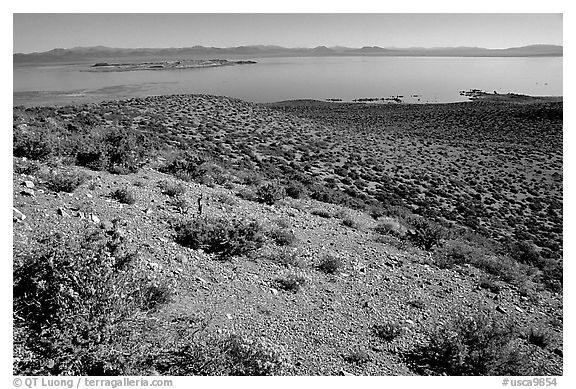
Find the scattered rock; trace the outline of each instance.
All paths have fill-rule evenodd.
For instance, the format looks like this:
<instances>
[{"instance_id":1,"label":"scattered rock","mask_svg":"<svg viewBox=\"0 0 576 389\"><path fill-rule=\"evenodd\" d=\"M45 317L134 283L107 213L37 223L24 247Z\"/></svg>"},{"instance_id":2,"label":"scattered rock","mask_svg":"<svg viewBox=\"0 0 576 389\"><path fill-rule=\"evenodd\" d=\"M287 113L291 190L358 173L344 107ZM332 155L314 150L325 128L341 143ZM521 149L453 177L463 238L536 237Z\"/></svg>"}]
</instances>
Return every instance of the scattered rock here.
<instances>
[{"instance_id":1,"label":"scattered rock","mask_svg":"<svg viewBox=\"0 0 576 389\"><path fill-rule=\"evenodd\" d=\"M104 220L102 222L101 220L100 227L103 229L107 231L113 230L114 228L114 224L108 221Z\"/></svg>"},{"instance_id":2,"label":"scattered rock","mask_svg":"<svg viewBox=\"0 0 576 389\"><path fill-rule=\"evenodd\" d=\"M20 194L26 196L35 197L35 193L33 189L28 188L21 190Z\"/></svg>"},{"instance_id":3,"label":"scattered rock","mask_svg":"<svg viewBox=\"0 0 576 389\"><path fill-rule=\"evenodd\" d=\"M204 284L209 284L210 282L198 276L196 276L196 280L197 280Z\"/></svg>"},{"instance_id":4,"label":"scattered rock","mask_svg":"<svg viewBox=\"0 0 576 389\"><path fill-rule=\"evenodd\" d=\"M26 216L20 211L14 207L13 208L13 221L16 222L22 221L26 219Z\"/></svg>"},{"instance_id":5,"label":"scattered rock","mask_svg":"<svg viewBox=\"0 0 576 389\"><path fill-rule=\"evenodd\" d=\"M67 218L71 217L70 214L69 214L61 207L60 206L57 210L57 214L63 217L69 217Z\"/></svg>"},{"instance_id":6,"label":"scattered rock","mask_svg":"<svg viewBox=\"0 0 576 389\"><path fill-rule=\"evenodd\" d=\"M507 310L501 306L497 306L496 308L496 312L497 311L504 314L507 313Z\"/></svg>"}]
</instances>

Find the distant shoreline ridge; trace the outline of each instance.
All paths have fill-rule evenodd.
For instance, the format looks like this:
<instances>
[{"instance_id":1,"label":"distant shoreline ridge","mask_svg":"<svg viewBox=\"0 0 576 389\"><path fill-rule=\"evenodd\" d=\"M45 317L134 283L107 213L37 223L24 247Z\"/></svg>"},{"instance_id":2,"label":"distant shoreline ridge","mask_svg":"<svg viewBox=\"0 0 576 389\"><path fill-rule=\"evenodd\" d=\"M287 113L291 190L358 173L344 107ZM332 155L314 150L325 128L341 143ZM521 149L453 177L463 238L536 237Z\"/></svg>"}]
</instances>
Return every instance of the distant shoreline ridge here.
<instances>
[{"instance_id":1,"label":"distant shoreline ridge","mask_svg":"<svg viewBox=\"0 0 576 389\"><path fill-rule=\"evenodd\" d=\"M178 57L183 58L205 58L209 56L213 58L226 56L236 58L281 57L328 57L349 56L428 57L563 57L563 46L555 45L538 44L533 45L500 49L491 49L476 47L392 48L385 48L377 46L367 46L360 48L318 46L313 48L288 48L277 46L241 46L225 48L197 46L178 48L113 48L101 46L91 47L80 47L68 49L58 48L44 52L24 53L13 53L13 63L17 64L34 63L46 63L96 60L158 58L166 59Z\"/></svg>"}]
</instances>

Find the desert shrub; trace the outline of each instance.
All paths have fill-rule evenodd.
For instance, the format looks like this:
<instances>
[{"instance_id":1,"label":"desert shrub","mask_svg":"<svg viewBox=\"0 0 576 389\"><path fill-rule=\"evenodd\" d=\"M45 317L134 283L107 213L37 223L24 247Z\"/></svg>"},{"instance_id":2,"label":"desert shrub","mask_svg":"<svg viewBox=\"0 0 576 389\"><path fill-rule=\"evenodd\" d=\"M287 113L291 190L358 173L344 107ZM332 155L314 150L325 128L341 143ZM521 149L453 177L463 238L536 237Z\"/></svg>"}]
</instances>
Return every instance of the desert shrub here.
<instances>
[{"instance_id":1,"label":"desert shrub","mask_svg":"<svg viewBox=\"0 0 576 389\"><path fill-rule=\"evenodd\" d=\"M295 249L290 247L278 247L271 252L267 255L267 259L278 263L283 265L297 267L304 267L305 264L303 260Z\"/></svg>"},{"instance_id":2,"label":"desert shrub","mask_svg":"<svg viewBox=\"0 0 576 389\"><path fill-rule=\"evenodd\" d=\"M132 191L131 191L126 188L119 188L121 189L117 189L110 194L110 197L114 199L123 204L131 205L135 204L136 200L136 199Z\"/></svg>"},{"instance_id":3,"label":"desert shrub","mask_svg":"<svg viewBox=\"0 0 576 389\"><path fill-rule=\"evenodd\" d=\"M466 244L459 241L450 241L434 253L434 263L439 267L444 269L449 268L453 268L454 266L461 265L472 262L477 258L482 255L479 251Z\"/></svg>"},{"instance_id":4,"label":"desert shrub","mask_svg":"<svg viewBox=\"0 0 576 389\"><path fill-rule=\"evenodd\" d=\"M261 203L272 205L278 201L285 197L286 193L283 186L278 182L272 181L260 185L256 190L256 200Z\"/></svg>"},{"instance_id":5,"label":"desert shrub","mask_svg":"<svg viewBox=\"0 0 576 389\"><path fill-rule=\"evenodd\" d=\"M311 214L314 215L319 216L323 218L330 218L333 216L332 213L326 210L322 209L315 209L311 211Z\"/></svg>"},{"instance_id":6,"label":"desert shrub","mask_svg":"<svg viewBox=\"0 0 576 389\"><path fill-rule=\"evenodd\" d=\"M54 146L52 137L47 133L14 129L13 136L13 155L16 157L25 157L34 160L43 161L49 158L53 152Z\"/></svg>"},{"instance_id":7,"label":"desert shrub","mask_svg":"<svg viewBox=\"0 0 576 389\"><path fill-rule=\"evenodd\" d=\"M433 222L423 218L414 218L409 221L411 228L408 230L407 235L408 239L413 242L416 246L420 247L429 252L434 246L440 246L442 238L444 237L444 229L439 225Z\"/></svg>"},{"instance_id":8,"label":"desert shrub","mask_svg":"<svg viewBox=\"0 0 576 389\"><path fill-rule=\"evenodd\" d=\"M88 175L82 172L70 171L53 171L45 177L45 184L47 188L55 192L64 192L71 193L81 185L86 182L89 177Z\"/></svg>"},{"instance_id":9,"label":"desert shrub","mask_svg":"<svg viewBox=\"0 0 576 389\"><path fill-rule=\"evenodd\" d=\"M371 360L370 354L365 350L363 349L356 349L344 356L344 360L349 363L356 364L364 364L370 362Z\"/></svg>"},{"instance_id":10,"label":"desert shrub","mask_svg":"<svg viewBox=\"0 0 576 389\"><path fill-rule=\"evenodd\" d=\"M220 194L216 195L216 199L221 203L230 206L234 206L238 204L237 199L225 193L218 193Z\"/></svg>"},{"instance_id":11,"label":"desert shrub","mask_svg":"<svg viewBox=\"0 0 576 389\"><path fill-rule=\"evenodd\" d=\"M257 185L262 182L262 176L258 173L251 171L241 171L236 173L237 178L238 176L239 183L243 184L244 185L252 186Z\"/></svg>"},{"instance_id":12,"label":"desert shrub","mask_svg":"<svg viewBox=\"0 0 576 389\"><path fill-rule=\"evenodd\" d=\"M289 274L289 275L275 279L275 283L279 289L295 293L299 291L302 286L305 285L306 281L304 277L294 274Z\"/></svg>"},{"instance_id":13,"label":"desert shrub","mask_svg":"<svg viewBox=\"0 0 576 389\"><path fill-rule=\"evenodd\" d=\"M550 258L542 259L541 277L537 280L544 285L550 290L554 292L561 292L563 288L563 263L561 259L557 260Z\"/></svg>"},{"instance_id":14,"label":"desert shrub","mask_svg":"<svg viewBox=\"0 0 576 389\"><path fill-rule=\"evenodd\" d=\"M523 241L517 242L511 245L509 250L510 252L510 256L515 260L519 262L534 266L539 267L542 258L536 250L534 244L533 246L530 242Z\"/></svg>"},{"instance_id":15,"label":"desert shrub","mask_svg":"<svg viewBox=\"0 0 576 389\"><path fill-rule=\"evenodd\" d=\"M343 225L350 228L357 229L358 227L358 223L353 219L349 217L345 217L347 218L342 219L342 225Z\"/></svg>"},{"instance_id":16,"label":"desert shrub","mask_svg":"<svg viewBox=\"0 0 576 389\"><path fill-rule=\"evenodd\" d=\"M419 298L417 299L415 299L408 301L408 304L413 307L421 310L425 308L426 306L426 305L425 301Z\"/></svg>"},{"instance_id":17,"label":"desert shrub","mask_svg":"<svg viewBox=\"0 0 576 389\"><path fill-rule=\"evenodd\" d=\"M195 181L205 185L213 185L215 177L223 174L222 169L218 166L211 162L207 155L193 153L188 151L177 154L165 165L160 168L160 171L174 176L185 181Z\"/></svg>"},{"instance_id":18,"label":"desert shrub","mask_svg":"<svg viewBox=\"0 0 576 389\"><path fill-rule=\"evenodd\" d=\"M170 197L176 197L184 195L186 192L186 187L180 183L176 183L176 184L165 181L160 181L158 184L159 187L164 194Z\"/></svg>"},{"instance_id":19,"label":"desert shrub","mask_svg":"<svg viewBox=\"0 0 576 389\"><path fill-rule=\"evenodd\" d=\"M13 281L15 344L14 370L17 374L38 375L117 375L125 373L129 362L115 351L126 338L130 323L144 311L153 310L168 300L170 293L166 282L139 261L138 256L128 250L121 242L99 230L89 230L84 233L67 236L57 233L37 240L30 250L20 251L15 255Z\"/></svg>"},{"instance_id":20,"label":"desert shrub","mask_svg":"<svg viewBox=\"0 0 576 389\"><path fill-rule=\"evenodd\" d=\"M382 217L387 216L387 212L385 208L383 206L375 205L370 205L367 209L368 214L375 220L377 220Z\"/></svg>"},{"instance_id":21,"label":"desert shrub","mask_svg":"<svg viewBox=\"0 0 576 389\"><path fill-rule=\"evenodd\" d=\"M541 270L541 273L536 280L552 291L559 292L562 290L563 282L563 266L561 260L557 260L550 258L545 258L536 250L535 246L528 242L524 241L512 243L509 247L508 252L511 258L522 264L537 268Z\"/></svg>"},{"instance_id":22,"label":"desert shrub","mask_svg":"<svg viewBox=\"0 0 576 389\"><path fill-rule=\"evenodd\" d=\"M248 201L252 201L256 202L257 198L256 194L252 189L248 188L242 188L235 194L240 198Z\"/></svg>"},{"instance_id":23,"label":"desert shrub","mask_svg":"<svg viewBox=\"0 0 576 389\"><path fill-rule=\"evenodd\" d=\"M386 322L382 323L375 324L372 328L373 334L377 337L385 341L391 341L393 340L402 334L403 330L402 326L395 322Z\"/></svg>"},{"instance_id":24,"label":"desert shrub","mask_svg":"<svg viewBox=\"0 0 576 389\"><path fill-rule=\"evenodd\" d=\"M280 246L288 246L296 244L297 239L293 232L286 229L274 229L267 233L271 239L273 239L276 244Z\"/></svg>"},{"instance_id":25,"label":"desert shrub","mask_svg":"<svg viewBox=\"0 0 576 389\"><path fill-rule=\"evenodd\" d=\"M475 257L471 262L471 265L500 278L504 281L520 288L527 288L531 289L533 270L527 265L521 264L506 256L488 255Z\"/></svg>"},{"instance_id":26,"label":"desert shrub","mask_svg":"<svg viewBox=\"0 0 576 389\"><path fill-rule=\"evenodd\" d=\"M286 195L292 198L297 199L305 198L307 194L306 186L299 182L294 180L291 180L286 184L285 189Z\"/></svg>"},{"instance_id":27,"label":"desert shrub","mask_svg":"<svg viewBox=\"0 0 576 389\"><path fill-rule=\"evenodd\" d=\"M481 288L486 289L493 293L498 294L501 290L501 286L496 282L492 279L488 277L481 277L477 285Z\"/></svg>"},{"instance_id":28,"label":"desert shrub","mask_svg":"<svg viewBox=\"0 0 576 389\"><path fill-rule=\"evenodd\" d=\"M17 174L33 175L39 171L40 169L40 165L38 162L34 161L14 160L13 167L13 172Z\"/></svg>"},{"instance_id":29,"label":"desert shrub","mask_svg":"<svg viewBox=\"0 0 576 389\"><path fill-rule=\"evenodd\" d=\"M321 259L319 264L318 264L317 268L321 271L328 274L336 274L342 266L343 264L341 260L333 255L325 254Z\"/></svg>"},{"instance_id":30,"label":"desert shrub","mask_svg":"<svg viewBox=\"0 0 576 389\"><path fill-rule=\"evenodd\" d=\"M181 213L188 213L191 207L191 205L187 199L182 196L178 196L171 199L170 204L171 205L177 209Z\"/></svg>"},{"instance_id":31,"label":"desert shrub","mask_svg":"<svg viewBox=\"0 0 576 389\"><path fill-rule=\"evenodd\" d=\"M95 170L105 170L117 174L124 174L136 172L147 162L152 147L146 141L143 135L138 133L134 130L122 127L113 127L93 132L89 137L79 144L76 154L76 164L82 166Z\"/></svg>"},{"instance_id":32,"label":"desert shrub","mask_svg":"<svg viewBox=\"0 0 576 389\"><path fill-rule=\"evenodd\" d=\"M398 220L390 218L385 218L380 220L379 220L377 225L374 229L376 232L382 235L390 235L398 237L402 237L404 233L402 225L400 224Z\"/></svg>"},{"instance_id":33,"label":"desert shrub","mask_svg":"<svg viewBox=\"0 0 576 389\"><path fill-rule=\"evenodd\" d=\"M428 335L427 342L416 347L405 355L406 359L418 373L455 376L484 375L523 375L531 373L524 354L518 343L518 334L516 328L509 323L482 312L471 315L458 314L447 324L439 327Z\"/></svg>"},{"instance_id":34,"label":"desert shrub","mask_svg":"<svg viewBox=\"0 0 576 389\"><path fill-rule=\"evenodd\" d=\"M244 255L256 250L262 246L264 241L261 227L256 221L247 221L240 219L230 219L211 217L198 217L180 224L176 226L176 242L184 246L194 249L201 249L209 253L217 253L221 259L229 259L234 256Z\"/></svg>"},{"instance_id":35,"label":"desert shrub","mask_svg":"<svg viewBox=\"0 0 576 389\"><path fill-rule=\"evenodd\" d=\"M541 328L530 327L527 334L527 341L532 344L542 348L548 347L552 342L552 337L550 331L545 329Z\"/></svg>"},{"instance_id":36,"label":"desert shrub","mask_svg":"<svg viewBox=\"0 0 576 389\"><path fill-rule=\"evenodd\" d=\"M141 290L142 297L142 301L140 305L141 309L148 311L154 310L158 307L166 304L171 301L171 298L173 293L171 288L167 285L161 285L151 284L146 286Z\"/></svg>"},{"instance_id":37,"label":"desert shrub","mask_svg":"<svg viewBox=\"0 0 576 389\"><path fill-rule=\"evenodd\" d=\"M216 376L264 376L279 375L287 373L289 357L284 349L267 341L262 340L254 341L236 334L208 335L203 331L194 330L190 335L182 336L181 333L190 334L190 330L186 328L178 329L177 338L170 347L165 347L156 346L159 350L154 357L153 362L154 369L161 374L181 376L187 375ZM173 331L170 327L167 331Z\"/></svg>"},{"instance_id":38,"label":"desert shrub","mask_svg":"<svg viewBox=\"0 0 576 389\"><path fill-rule=\"evenodd\" d=\"M285 218L279 218L275 220L275 223L282 229L287 229L291 228L291 223L289 219Z\"/></svg>"}]
</instances>

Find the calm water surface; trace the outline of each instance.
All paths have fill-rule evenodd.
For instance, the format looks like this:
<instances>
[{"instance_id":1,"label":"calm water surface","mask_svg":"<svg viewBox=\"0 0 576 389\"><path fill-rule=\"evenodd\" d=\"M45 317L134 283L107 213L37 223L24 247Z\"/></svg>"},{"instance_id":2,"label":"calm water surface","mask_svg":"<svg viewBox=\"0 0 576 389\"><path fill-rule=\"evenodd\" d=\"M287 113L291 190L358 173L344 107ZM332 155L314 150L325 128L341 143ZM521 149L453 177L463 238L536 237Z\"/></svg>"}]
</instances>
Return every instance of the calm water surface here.
<instances>
[{"instance_id":1,"label":"calm water surface","mask_svg":"<svg viewBox=\"0 0 576 389\"><path fill-rule=\"evenodd\" d=\"M324 57L320 58L272 58L256 59L257 64L214 68L153 71L110 72L106 73L86 72L90 65L14 66L14 105L38 105L76 103L128 97L167 94L195 93L223 95L254 102L270 102L294 99L320 99L337 98L347 101L359 98L402 96L406 103L449 102L467 100L459 95L459 91L474 88L502 93L512 92L533 95L562 95L562 58L461 58L399 57Z\"/></svg>"}]
</instances>

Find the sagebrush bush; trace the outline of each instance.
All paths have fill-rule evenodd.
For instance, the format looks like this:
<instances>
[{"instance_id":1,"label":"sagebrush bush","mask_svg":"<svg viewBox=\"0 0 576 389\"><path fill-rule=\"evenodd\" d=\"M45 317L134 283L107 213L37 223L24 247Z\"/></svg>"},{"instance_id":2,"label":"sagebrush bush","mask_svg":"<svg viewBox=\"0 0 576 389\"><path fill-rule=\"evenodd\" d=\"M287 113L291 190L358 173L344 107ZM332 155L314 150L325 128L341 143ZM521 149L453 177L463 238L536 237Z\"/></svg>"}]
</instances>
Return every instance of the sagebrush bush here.
<instances>
[{"instance_id":1,"label":"sagebrush bush","mask_svg":"<svg viewBox=\"0 0 576 389\"><path fill-rule=\"evenodd\" d=\"M123 204L132 205L136 203L136 199L132 191L131 191L126 188L119 188L121 189L117 189L110 194L110 198L111 197L119 202Z\"/></svg>"},{"instance_id":2,"label":"sagebrush bush","mask_svg":"<svg viewBox=\"0 0 576 389\"><path fill-rule=\"evenodd\" d=\"M282 277L276 279L275 282L278 287L283 290L288 291L295 293L299 291L302 286L306 284L306 280L304 277L294 274L289 274L288 276Z\"/></svg>"},{"instance_id":3,"label":"sagebrush bush","mask_svg":"<svg viewBox=\"0 0 576 389\"><path fill-rule=\"evenodd\" d=\"M47 188L55 192L64 192L71 193L88 180L89 176L83 172L69 171L53 171L44 177L46 181L45 184Z\"/></svg>"},{"instance_id":4,"label":"sagebrush bush","mask_svg":"<svg viewBox=\"0 0 576 389\"><path fill-rule=\"evenodd\" d=\"M478 259L482 255L480 251L464 243L457 241L450 241L434 254L434 261L437 266L441 268L452 268L455 266L473 262Z\"/></svg>"},{"instance_id":5,"label":"sagebrush bush","mask_svg":"<svg viewBox=\"0 0 576 389\"><path fill-rule=\"evenodd\" d=\"M180 183L178 183L174 184L166 181L160 181L158 184L159 188L161 189L162 193L170 197L176 197L184 195L186 192L186 187Z\"/></svg>"},{"instance_id":6,"label":"sagebrush bush","mask_svg":"<svg viewBox=\"0 0 576 389\"><path fill-rule=\"evenodd\" d=\"M183 196L179 196L171 199L170 204L176 208L180 213L186 213L190 210L191 206L190 202L184 197Z\"/></svg>"},{"instance_id":7,"label":"sagebrush bush","mask_svg":"<svg viewBox=\"0 0 576 389\"><path fill-rule=\"evenodd\" d=\"M40 165L38 162L34 161L14 160L13 165L13 172L17 174L33 175L37 173L40 169Z\"/></svg>"},{"instance_id":8,"label":"sagebrush bush","mask_svg":"<svg viewBox=\"0 0 576 389\"><path fill-rule=\"evenodd\" d=\"M238 204L237 199L227 194L223 193L218 193L220 194L216 195L216 199L221 203L230 206L234 206Z\"/></svg>"},{"instance_id":9,"label":"sagebrush bush","mask_svg":"<svg viewBox=\"0 0 576 389\"><path fill-rule=\"evenodd\" d=\"M525 354L519 345L517 329L509 323L483 312L470 315L459 314L453 317L451 321L429 333L427 342L416 347L405 355L408 361L416 371L422 374L428 374L458 376L481 375L524 375L533 373Z\"/></svg>"},{"instance_id":10,"label":"sagebrush bush","mask_svg":"<svg viewBox=\"0 0 576 389\"><path fill-rule=\"evenodd\" d=\"M493 293L497 294L500 293L501 289L502 289L500 285L492 279L488 277L481 277L477 285L481 288L486 289Z\"/></svg>"},{"instance_id":11,"label":"sagebrush bush","mask_svg":"<svg viewBox=\"0 0 576 389\"><path fill-rule=\"evenodd\" d=\"M342 224L347 227L355 229L358 228L358 224L352 219L351 218L347 218L342 220Z\"/></svg>"},{"instance_id":12,"label":"sagebrush bush","mask_svg":"<svg viewBox=\"0 0 576 389\"><path fill-rule=\"evenodd\" d=\"M144 311L153 310L168 300L170 293L165 282L139 262L137 255L127 249L121 241L107 235L102 230L89 230L84 234L65 236L57 233L41 239L28 251L15 254L13 282L15 373L29 375L121 375L127 372L125 358L113 350L121 346L130 331L128 327L134 318Z\"/></svg>"},{"instance_id":13,"label":"sagebrush bush","mask_svg":"<svg viewBox=\"0 0 576 389\"><path fill-rule=\"evenodd\" d=\"M420 247L429 252L433 247L441 245L441 241L445 234L444 229L439 225L433 222L423 218L414 218L409 221L411 228L408 230L407 235L408 239L413 242L416 246Z\"/></svg>"},{"instance_id":14,"label":"sagebrush bush","mask_svg":"<svg viewBox=\"0 0 576 389\"><path fill-rule=\"evenodd\" d=\"M110 128L96 130L87 138L80 142L76 155L76 164L82 166L95 170L105 170L117 174L124 174L137 172L148 160L151 150L151 146L145 141L145 137L134 130L122 127L112 127Z\"/></svg>"},{"instance_id":15,"label":"sagebrush bush","mask_svg":"<svg viewBox=\"0 0 576 389\"><path fill-rule=\"evenodd\" d=\"M318 264L317 268L321 271L328 274L335 274L339 271L343 264L341 260L333 255L325 254L321 259L319 264Z\"/></svg>"},{"instance_id":16,"label":"sagebrush bush","mask_svg":"<svg viewBox=\"0 0 576 389\"><path fill-rule=\"evenodd\" d=\"M376 232L382 235L389 235L398 237L402 237L404 234L403 228L399 221L395 219L391 218L386 218L379 220L377 225L374 229Z\"/></svg>"},{"instance_id":17,"label":"sagebrush bush","mask_svg":"<svg viewBox=\"0 0 576 389\"><path fill-rule=\"evenodd\" d=\"M14 129L13 136L13 155L16 157L25 157L34 160L43 161L49 158L52 154L54 147L54 142L50 134L39 131L29 131Z\"/></svg>"},{"instance_id":18,"label":"sagebrush bush","mask_svg":"<svg viewBox=\"0 0 576 389\"><path fill-rule=\"evenodd\" d=\"M285 189L286 195L292 198L297 199L305 198L307 194L307 191L306 186L299 182L294 180L291 180L286 184Z\"/></svg>"},{"instance_id":19,"label":"sagebrush bush","mask_svg":"<svg viewBox=\"0 0 576 389\"><path fill-rule=\"evenodd\" d=\"M314 209L316 210L312 210L311 213L313 215L319 216L323 218L330 218L334 215L332 213L326 210L322 209Z\"/></svg>"},{"instance_id":20,"label":"sagebrush bush","mask_svg":"<svg viewBox=\"0 0 576 389\"><path fill-rule=\"evenodd\" d=\"M235 194L240 198L249 201L257 202L257 197L255 193L252 189L248 188L242 188Z\"/></svg>"},{"instance_id":21,"label":"sagebrush bush","mask_svg":"<svg viewBox=\"0 0 576 389\"><path fill-rule=\"evenodd\" d=\"M293 232L287 229L281 229L277 228L272 230L268 232L268 236L279 246L287 246L294 245L297 241L297 239Z\"/></svg>"},{"instance_id":22,"label":"sagebrush bush","mask_svg":"<svg viewBox=\"0 0 576 389\"><path fill-rule=\"evenodd\" d=\"M370 362L372 359L369 353L364 349L359 348L357 349L356 349L344 356L344 360L349 363L356 364L364 364Z\"/></svg>"},{"instance_id":23,"label":"sagebrush bush","mask_svg":"<svg viewBox=\"0 0 576 389\"><path fill-rule=\"evenodd\" d=\"M543 258L532 243L524 241L516 242L510 245L508 252L511 258L522 264L540 269L541 273L537 280L539 282L549 289L556 292L561 292L563 285L563 265L561 260L557 260L550 258Z\"/></svg>"},{"instance_id":24,"label":"sagebrush bush","mask_svg":"<svg viewBox=\"0 0 576 389\"><path fill-rule=\"evenodd\" d=\"M527 338L528 342L542 348L548 347L552 342L552 336L550 331L546 329L542 328L530 327L527 334Z\"/></svg>"},{"instance_id":25,"label":"sagebrush bush","mask_svg":"<svg viewBox=\"0 0 576 389\"><path fill-rule=\"evenodd\" d=\"M375 336L385 341L392 341L403 333L403 329L401 325L395 322L385 322L379 323L374 325L372 329Z\"/></svg>"},{"instance_id":26,"label":"sagebrush bush","mask_svg":"<svg viewBox=\"0 0 576 389\"><path fill-rule=\"evenodd\" d=\"M213 217L197 217L189 221L179 224L176 228L176 242L184 246L194 249L201 249L209 253L213 253L218 254L221 259L229 259L234 256L239 256L247 254L260 248L264 242L262 229L258 223L254 221L248 221L240 219L229 219Z\"/></svg>"},{"instance_id":27,"label":"sagebrush bush","mask_svg":"<svg viewBox=\"0 0 576 389\"><path fill-rule=\"evenodd\" d=\"M294 248L290 247L277 247L271 252L266 255L267 259L281 264L286 266L301 267L305 266L304 260L300 257L298 253Z\"/></svg>"},{"instance_id":28,"label":"sagebrush bush","mask_svg":"<svg viewBox=\"0 0 576 389\"><path fill-rule=\"evenodd\" d=\"M174 176L185 181L197 181L204 184L207 184L212 172L216 172L221 173L221 169L215 165L211 163L209 158L205 155L186 151L174 155L170 161L159 169L160 171Z\"/></svg>"},{"instance_id":29,"label":"sagebrush bush","mask_svg":"<svg viewBox=\"0 0 576 389\"><path fill-rule=\"evenodd\" d=\"M286 194L284 187L280 183L276 181L271 181L258 186L255 193L256 195L256 201L266 204L270 205L274 205L278 201L284 198Z\"/></svg>"},{"instance_id":30,"label":"sagebrush bush","mask_svg":"<svg viewBox=\"0 0 576 389\"><path fill-rule=\"evenodd\" d=\"M166 329L170 332L177 332L171 337L176 338L168 348L165 343L155 346L158 350L151 359L154 370L163 375L182 376L194 375L227 376L268 376L285 374L288 370L289 356L283 348L264 340L255 341L236 334L210 335L193 327L193 333L189 326L182 328L173 325Z\"/></svg>"}]
</instances>

